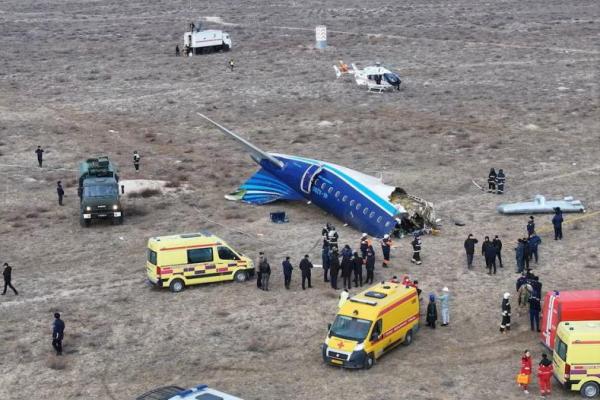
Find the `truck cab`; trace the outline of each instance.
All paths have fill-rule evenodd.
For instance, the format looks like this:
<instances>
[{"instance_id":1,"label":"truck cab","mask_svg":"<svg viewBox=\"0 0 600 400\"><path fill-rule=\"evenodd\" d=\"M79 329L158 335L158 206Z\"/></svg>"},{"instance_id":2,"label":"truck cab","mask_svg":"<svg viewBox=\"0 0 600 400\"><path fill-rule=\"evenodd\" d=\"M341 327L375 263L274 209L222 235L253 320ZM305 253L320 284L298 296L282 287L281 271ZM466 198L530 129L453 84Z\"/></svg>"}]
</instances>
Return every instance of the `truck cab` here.
<instances>
[{"instance_id":1,"label":"truck cab","mask_svg":"<svg viewBox=\"0 0 600 400\"><path fill-rule=\"evenodd\" d=\"M120 200L118 180L118 176L116 166L109 161L108 157L100 157L98 158L90 158L80 164L79 175L79 183L78 194L80 198L80 222L82 226L90 226L93 219L111 219L114 225L123 223L123 212Z\"/></svg>"}]
</instances>

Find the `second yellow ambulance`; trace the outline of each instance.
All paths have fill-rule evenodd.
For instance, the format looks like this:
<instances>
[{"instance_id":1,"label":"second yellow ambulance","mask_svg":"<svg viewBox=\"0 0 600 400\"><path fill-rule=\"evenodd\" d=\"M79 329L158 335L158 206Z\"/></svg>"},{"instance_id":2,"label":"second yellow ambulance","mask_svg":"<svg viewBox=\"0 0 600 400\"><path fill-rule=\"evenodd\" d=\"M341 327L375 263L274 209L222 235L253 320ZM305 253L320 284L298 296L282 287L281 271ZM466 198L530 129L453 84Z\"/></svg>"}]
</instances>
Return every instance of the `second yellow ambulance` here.
<instances>
[{"instance_id":1,"label":"second yellow ambulance","mask_svg":"<svg viewBox=\"0 0 600 400\"><path fill-rule=\"evenodd\" d=\"M412 342L413 335L419 327L419 301L416 288L393 282L382 282L355 296L349 298L341 307L334 321L330 326L326 340L322 347L322 356L326 363L348 368L371 368L377 359L389 350L401 343L407 345Z\"/></svg>"}]
</instances>

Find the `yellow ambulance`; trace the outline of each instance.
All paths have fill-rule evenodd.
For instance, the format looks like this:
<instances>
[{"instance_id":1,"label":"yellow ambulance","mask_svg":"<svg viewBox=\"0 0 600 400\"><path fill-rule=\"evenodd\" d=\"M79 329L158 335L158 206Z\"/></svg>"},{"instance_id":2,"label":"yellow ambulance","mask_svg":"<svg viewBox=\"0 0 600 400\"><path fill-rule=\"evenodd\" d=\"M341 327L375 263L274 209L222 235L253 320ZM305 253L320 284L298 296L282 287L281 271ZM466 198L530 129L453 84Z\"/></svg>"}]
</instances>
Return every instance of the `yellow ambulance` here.
<instances>
[{"instance_id":1,"label":"yellow ambulance","mask_svg":"<svg viewBox=\"0 0 600 400\"><path fill-rule=\"evenodd\" d=\"M584 398L600 397L600 321L573 321L571 322L561 322L557 328L553 356L553 369L555 377L564 387L570 390L579 391Z\"/></svg>"},{"instance_id":2,"label":"yellow ambulance","mask_svg":"<svg viewBox=\"0 0 600 400\"><path fill-rule=\"evenodd\" d=\"M325 363L349 368L371 368L377 359L389 350L401 343L408 345L412 342L413 334L419 329L419 302L416 289L411 286L405 286L399 283L387 281L378 284L357 295L351 297L341 306L333 323L329 325L329 331L325 342L322 346L322 355Z\"/></svg>"},{"instance_id":3,"label":"yellow ambulance","mask_svg":"<svg viewBox=\"0 0 600 400\"><path fill-rule=\"evenodd\" d=\"M186 286L205 283L234 280L242 283L254 274L254 268L251 259L234 250L223 240L207 232L176 235L153 237L148 240L146 270L149 281L159 287L169 287L172 292L181 292Z\"/></svg>"}]
</instances>

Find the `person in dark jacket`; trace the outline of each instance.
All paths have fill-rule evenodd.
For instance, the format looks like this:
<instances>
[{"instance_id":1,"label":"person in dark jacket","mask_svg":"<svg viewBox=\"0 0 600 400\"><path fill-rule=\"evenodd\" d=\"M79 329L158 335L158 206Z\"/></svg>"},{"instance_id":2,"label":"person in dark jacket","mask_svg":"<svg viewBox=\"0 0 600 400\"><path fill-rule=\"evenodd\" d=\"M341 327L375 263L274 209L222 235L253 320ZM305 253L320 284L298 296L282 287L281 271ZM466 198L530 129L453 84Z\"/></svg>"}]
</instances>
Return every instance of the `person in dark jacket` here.
<instances>
[{"instance_id":1,"label":"person in dark jacket","mask_svg":"<svg viewBox=\"0 0 600 400\"><path fill-rule=\"evenodd\" d=\"M390 261L390 256L392 240L388 234L385 234L381 242L383 257L382 267L384 268L388 268Z\"/></svg>"},{"instance_id":2,"label":"person in dark jacket","mask_svg":"<svg viewBox=\"0 0 600 400\"><path fill-rule=\"evenodd\" d=\"M355 287L361 286L362 288L363 284L362 272L363 266L363 259L359 256L358 252L354 252L354 256L352 260L353 265L354 281Z\"/></svg>"},{"instance_id":3,"label":"person in dark jacket","mask_svg":"<svg viewBox=\"0 0 600 400\"><path fill-rule=\"evenodd\" d=\"M497 253L496 248L493 244L489 239L490 238L486 236L482 247L482 251L485 259L487 270L488 268L488 274L492 274L496 274L496 261L495 263Z\"/></svg>"},{"instance_id":4,"label":"person in dark jacket","mask_svg":"<svg viewBox=\"0 0 600 400\"><path fill-rule=\"evenodd\" d=\"M43 156L44 150L40 147L42 146L38 146L35 152L37 156L38 165L41 169L43 161Z\"/></svg>"},{"instance_id":5,"label":"person in dark jacket","mask_svg":"<svg viewBox=\"0 0 600 400\"><path fill-rule=\"evenodd\" d=\"M62 355L62 342L64 335L65 323L61 319L59 313L55 313L54 316L53 329L52 336L53 340L52 341L52 345L56 352L58 356Z\"/></svg>"},{"instance_id":6,"label":"person in dark jacket","mask_svg":"<svg viewBox=\"0 0 600 400\"><path fill-rule=\"evenodd\" d=\"M266 257L265 257L259 266L259 268L261 276L261 289L265 291L268 291L268 285L271 272L271 269Z\"/></svg>"},{"instance_id":7,"label":"person in dark jacket","mask_svg":"<svg viewBox=\"0 0 600 400\"><path fill-rule=\"evenodd\" d=\"M58 201L59 205L62 206L63 204L63 198L65 193L60 180L59 182L58 180L56 191L57 189Z\"/></svg>"},{"instance_id":8,"label":"person in dark jacket","mask_svg":"<svg viewBox=\"0 0 600 400\"><path fill-rule=\"evenodd\" d=\"M522 239L518 239L517 247L515 248L516 256L516 263L517 267L516 272L519 273L523 272L524 270L525 247L525 244L524 244Z\"/></svg>"},{"instance_id":9,"label":"person in dark jacket","mask_svg":"<svg viewBox=\"0 0 600 400\"><path fill-rule=\"evenodd\" d=\"M538 247L542 242L541 238L535 233L529 237L528 242L530 250L530 261L532 258L534 259L536 264L538 263Z\"/></svg>"},{"instance_id":10,"label":"person in dark jacket","mask_svg":"<svg viewBox=\"0 0 600 400\"><path fill-rule=\"evenodd\" d=\"M349 290L351 289L352 273L353 269L352 252L349 246L347 244L342 251L342 257L341 266L343 283L342 287Z\"/></svg>"},{"instance_id":11,"label":"person in dark jacket","mask_svg":"<svg viewBox=\"0 0 600 400\"><path fill-rule=\"evenodd\" d=\"M502 241L500 240L498 235L495 235L495 236L492 242L493 245L496 249L496 256L498 260L500 269L501 268L503 268L502 260L501 255L502 245Z\"/></svg>"},{"instance_id":12,"label":"person in dark jacket","mask_svg":"<svg viewBox=\"0 0 600 400\"><path fill-rule=\"evenodd\" d=\"M530 267L529 264L531 257L531 246L529 241L528 238L523 238L522 241L524 245L524 256L523 260L524 260L525 268L527 271Z\"/></svg>"},{"instance_id":13,"label":"person in dark jacket","mask_svg":"<svg viewBox=\"0 0 600 400\"><path fill-rule=\"evenodd\" d=\"M503 169L499 169L499 170L496 177L497 195L498 194L502 195L504 193L504 189L506 178Z\"/></svg>"},{"instance_id":14,"label":"person in dark jacket","mask_svg":"<svg viewBox=\"0 0 600 400\"><path fill-rule=\"evenodd\" d=\"M330 283L332 288L336 290L338 290L337 284L337 280L339 275L340 265L339 256L336 248L330 252Z\"/></svg>"},{"instance_id":15,"label":"person in dark jacket","mask_svg":"<svg viewBox=\"0 0 600 400\"><path fill-rule=\"evenodd\" d=\"M411 244L413 249L413 255L411 261L412 263L416 263L417 265L421 265L421 259L420 255L422 244L421 240L419 235L415 234L413 240Z\"/></svg>"},{"instance_id":16,"label":"person in dark jacket","mask_svg":"<svg viewBox=\"0 0 600 400\"><path fill-rule=\"evenodd\" d=\"M180 49L177 43L175 50L175 54L178 58L180 55Z\"/></svg>"},{"instance_id":17,"label":"person in dark jacket","mask_svg":"<svg viewBox=\"0 0 600 400\"><path fill-rule=\"evenodd\" d=\"M528 280L526 272L524 270L521 272L521 276L517 279L516 284L516 291L518 292L521 287L522 286L528 283Z\"/></svg>"},{"instance_id":18,"label":"person in dark jacket","mask_svg":"<svg viewBox=\"0 0 600 400\"><path fill-rule=\"evenodd\" d=\"M259 255L258 260L255 264L255 268L257 279L257 288L261 289L262 279L260 267L260 266L263 260L265 259L264 252L259 252Z\"/></svg>"},{"instance_id":19,"label":"person in dark jacket","mask_svg":"<svg viewBox=\"0 0 600 400\"><path fill-rule=\"evenodd\" d=\"M472 234L469 234L467 238L464 243L464 247L466 252L468 269L471 269L473 265L473 259L475 251L475 244L478 243L478 240L474 238Z\"/></svg>"},{"instance_id":20,"label":"person in dark jacket","mask_svg":"<svg viewBox=\"0 0 600 400\"><path fill-rule=\"evenodd\" d=\"M3 263L4 268L3 273L4 284L4 288L2 294L2 295L6 295L7 289L9 286L13 291L15 295L18 295L18 292L14 287L11 282L12 280L12 267L7 263Z\"/></svg>"},{"instance_id":21,"label":"person in dark jacket","mask_svg":"<svg viewBox=\"0 0 600 400\"><path fill-rule=\"evenodd\" d=\"M285 288L289 290L290 286L293 268L293 267L290 261L290 257L286 256L285 260L282 263L283 272L284 276L284 284Z\"/></svg>"},{"instance_id":22,"label":"person in dark jacket","mask_svg":"<svg viewBox=\"0 0 600 400\"><path fill-rule=\"evenodd\" d=\"M563 218L561 209L559 207L555 207L555 214L552 219L552 222L554 230L554 236L555 236L554 240L562 240L563 236L562 232L562 228Z\"/></svg>"},{"instance_id":23,"label":"person in dark jacket","mask_svg":"<svg viewBox=\"0 0 600 400\"><path fill-rule=\"evenodd\" d=\"M367 249L366 258L366 268L367 274L365 283L373 283L374 279L375 259L375 253L373 248L370 244Z\"/></svg>"},{"instance_id":24,"label":"person in dark jacket","mask_svg":"<svg viewBox=\"0 0 600 400\"><path fill-rule=\"evenodd\" d=\"M331 229L331 227L328 222L322 230L322 236L323 240L322 249L322 260L323 274L324 282L329 282L328 276L328 272L330 267L330 262L329 257L330 247L329 243L328 234Z\"/></svg>"},{"instance_id":25,"label":"person in dark jacket","mask_svg":"<svg viewBox=\"0 0 600 400\"><path fill-rule=\"evenodd\" d=\"M540 332L539 323L540 325L540 314L541 310L540 299L536 295L535 290L532 290L532 293L529 299L529 309L531 329L533 332L535 326L535 331Z\"/></svg>"},{"instance_id":26,"label":"person in dark jacket","mask_svg":"<svg viewBox=\"0 0 600 400\"><path fill-rule=\"evenodd\" d=\"M136 172L140 170L139 169L141 157L138 152L137 150L133 152L133 162Z\"/></svg>"},{"instance_id":27,"label":"person in dark jacket","mask_svg":"<svg viewBox=\"0 0 600 400\"><path fill-rule=\"evenodd\" d=\"M427 326L432 327L430 328L434 329L436 328L437 314L437 308L434 294L430 294L429 297L429 303L427 307L426 322Z\"/></svg>"},{"instance_id":28,"label":"person in dark jacket","mask_svg":"<svg viewBox=\"0 0 600 400\"><path fill-rule=\"evenodd\" d=\"M503 296L501 307L502 315L502 319L500 327L500 332L505 333L506 331L510 331L511 315L511 308L509 300L510 293L506 292Z\"/></svg>"},{"instance_id":29,"label":"person in dark jacket","mask_svg":"<svg viewBox=\"0 0 600 400\"><path fill-rule=\"evenodd\" d=\"M489 173L488 176L488 193L492 193L496 191L496 179L497 175L494 168L491 168Z\"/></svg>"},{"instance_id":30,"label":"person in dark jacket","mask_svg":"<svg viewBox=\"0 0 600 400\"><path fill-rule=\"evenodd\" d=\"M533 234L535 231L535 223L534 216L530 216L526 227L528 235L529 236L533 235Z\"/></svg>"},{"instance_id":31,"label":"person in dark jacket","mask_svg":"<svg viewBox=\"0 0 600 400\"><path fill-rule=\"evenodd\" d=\"M306 281L308 284L308 288L312 288L311 283L311 270L313 266L309 259L309 255L307 253L301 261L299 265L299 269L301 270L302 278L302 288L304 291L306 287L305 285Z\"/></svg>"}]
</instances>

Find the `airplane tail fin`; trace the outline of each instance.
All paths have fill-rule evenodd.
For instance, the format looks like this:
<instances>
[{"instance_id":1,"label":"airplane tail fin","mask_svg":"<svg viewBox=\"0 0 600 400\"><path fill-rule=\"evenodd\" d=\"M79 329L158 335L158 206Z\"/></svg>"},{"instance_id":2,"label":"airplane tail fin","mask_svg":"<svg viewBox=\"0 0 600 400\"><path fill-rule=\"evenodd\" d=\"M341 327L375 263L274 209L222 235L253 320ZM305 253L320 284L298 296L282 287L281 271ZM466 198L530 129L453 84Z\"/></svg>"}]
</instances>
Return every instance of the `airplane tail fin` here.
<instances>
[{"instance_id":1,"label":"airplane tail fin","mask_svg":"<svg viewBox=\"0 0 600 400\"><path fill-rule=\"evenodd\" d=\"M245 150L249 152L254 160L259 164L263 160L267 160L275 166L281 169L284 165L282 161L279 160L267 152L260 149L245 139L204 115L200 113L196 113L201 117L209 122L218 129L240 143L245 147Z\"/></svg>"}]
</instances>

